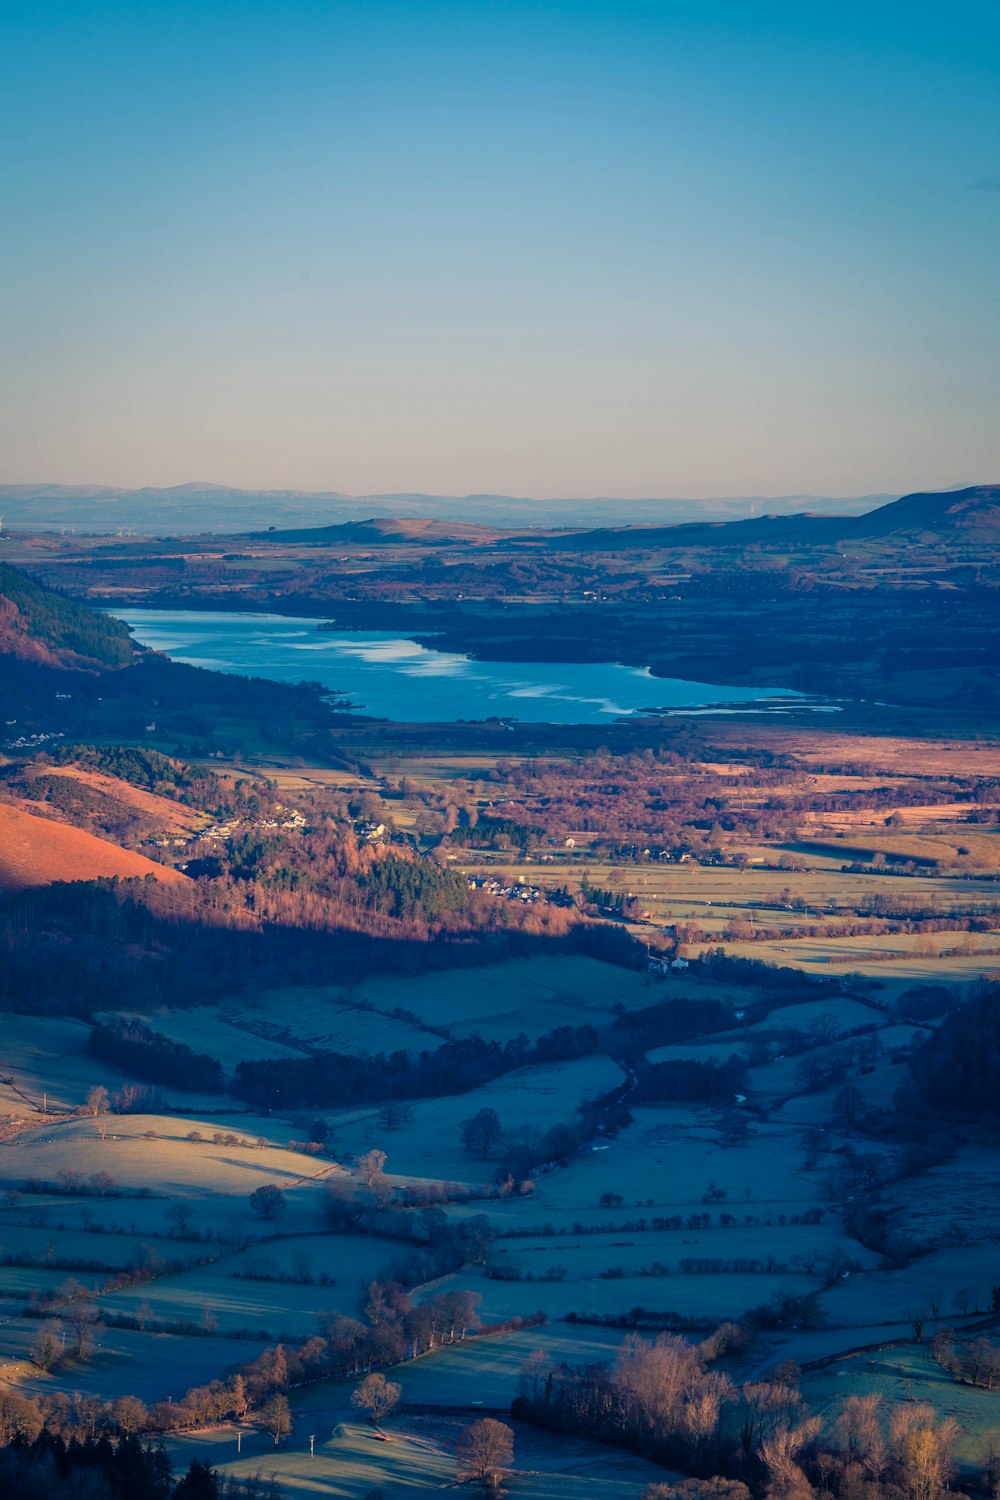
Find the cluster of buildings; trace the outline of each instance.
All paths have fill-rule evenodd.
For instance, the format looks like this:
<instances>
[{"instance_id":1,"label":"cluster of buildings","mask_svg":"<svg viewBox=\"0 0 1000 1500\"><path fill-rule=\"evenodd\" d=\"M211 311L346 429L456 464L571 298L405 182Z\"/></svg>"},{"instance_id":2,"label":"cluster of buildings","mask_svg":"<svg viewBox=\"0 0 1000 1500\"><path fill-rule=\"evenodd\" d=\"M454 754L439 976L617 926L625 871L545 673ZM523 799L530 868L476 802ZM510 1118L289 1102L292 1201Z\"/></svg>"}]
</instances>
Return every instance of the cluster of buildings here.
<instances>
[{"instance_id":1,"label":"cluster of buildings","mask_svg":"<svg viewBox=\"0 0 1000 1500\"><path fill-rule=\"evenodd\" d=\"M150 842L163 846L169 844L179 847L194 843L225 841L242 832L251 831L255 832L281 829L302 831L308 826L305 818L298 810L279 808L277 817L244 822L234 818L210 824L189 835L153 838Z\"/></svg>"},{"instance_id":2,"label":"cluster of buildings","mask_svg":"<svg viewBox=\"0 0 1000 1500\"><path fill-rule=\"evenodd\" d=\"M505 885L500 879L489 876L469 877L469 889L479 889L504 898L529 903L543 901L545 897L543 890L539 887L520 881Z\"/></svg>"},{"instance_id":3,"label":"cluster of buildings","mask_svg":"<svg viewBox=\"0 0 1000 1500\"><path fill-rule=\"evenodd\" d=\"M4 749L9 750L38 749L46 742L63 738L63 732L39 732L34 734L18 737L5 743ZM16 720L4 721L8 727L16 725Z\"/></svg>"}]
</instances>

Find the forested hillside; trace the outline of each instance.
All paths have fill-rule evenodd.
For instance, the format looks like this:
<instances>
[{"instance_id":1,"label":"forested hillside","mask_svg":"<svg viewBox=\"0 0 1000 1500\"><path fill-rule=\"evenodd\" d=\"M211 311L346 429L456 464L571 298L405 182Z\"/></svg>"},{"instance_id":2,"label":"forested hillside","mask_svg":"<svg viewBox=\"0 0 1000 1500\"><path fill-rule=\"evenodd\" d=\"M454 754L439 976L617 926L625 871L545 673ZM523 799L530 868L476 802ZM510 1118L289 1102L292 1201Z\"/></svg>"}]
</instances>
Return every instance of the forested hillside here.
<instances>
[{"instance_id":1,"label":"forested hillside","mask_svg":"<svg viewBox=\"0 0 1000 1500\"><path fill-rule=\"evenodd\" d=\"M127 627L122 622L41 586L24 573L0 562L0 654L11 655L22 660L71 667L119 667L127 665L135 658Z\"/></svg>"}]
</instances>

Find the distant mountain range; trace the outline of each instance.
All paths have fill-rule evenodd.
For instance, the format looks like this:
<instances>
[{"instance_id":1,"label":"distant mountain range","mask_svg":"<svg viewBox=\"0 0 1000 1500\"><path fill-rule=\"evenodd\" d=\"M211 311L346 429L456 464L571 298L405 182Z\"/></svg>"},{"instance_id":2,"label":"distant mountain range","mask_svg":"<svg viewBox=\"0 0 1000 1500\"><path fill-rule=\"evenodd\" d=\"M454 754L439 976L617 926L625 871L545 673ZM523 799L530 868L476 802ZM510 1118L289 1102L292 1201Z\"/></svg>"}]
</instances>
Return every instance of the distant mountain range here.
<instances>
[{"instance_id":1,"label":"distant mountain range","mask_svg":"<svg viewBox=\"0 0 1000 1500\"><path fill-rule=\"evenodd\" d=\"M548 527L578 529L636 524L657 525L728 521L768 514L788 515L804 511L824 515L860 515L896 496L872 495L843 499L805 495L775 497L741 496L705 500L663 499L570 498L546 500L486 494L447 496L410 493L353 496L335 491L315 493L297 490L251 491L205 483L191 483L169 488L127 489L96 485L0 484L0 514L6 527L47 529L67 527L94 533L130 528L139 533L184 534L206 532L237 533L264 529L338 525L369 518L424 519L466 522L504 528Z\"/></svg>"}]
</instances>

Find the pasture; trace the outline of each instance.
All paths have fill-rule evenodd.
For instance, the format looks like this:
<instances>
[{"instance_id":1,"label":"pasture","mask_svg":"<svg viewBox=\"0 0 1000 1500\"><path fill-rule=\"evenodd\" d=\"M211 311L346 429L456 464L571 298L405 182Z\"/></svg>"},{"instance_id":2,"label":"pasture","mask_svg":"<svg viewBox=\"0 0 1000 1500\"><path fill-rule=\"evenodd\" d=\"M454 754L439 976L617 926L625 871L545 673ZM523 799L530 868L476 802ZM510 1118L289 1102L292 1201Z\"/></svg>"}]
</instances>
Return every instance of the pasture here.
<instances>
[{"instance_id":1,"label":"pasture","mask_svg":"<svg viewBox=\"0 0 1000 1500\"><path fill-rule=\"evenodd\" d=\"M455 1485L455 1450L461 1429L477 1415L471 1408L461 1416L438 1414L396 1416L382 1434L338 1408L316 1413L293 1404L293 1432L277 1450L268 1436L245 1429L242 1444L244 1456L235 1460L235 1429L174 1439L167 1446L172 1461L181 1469L194 1457L205 1458L225 1471L245 1478L255 1474L274 1475L291 1500L359 1500L376 1493L390 1500L405 1500L413 1494L450 1489ZM637 1457L582 1440L554 1439L517 1423L515 1427L515 1465L508 1492L523 1500L639 1500L645 1486L665 1476L663 1470ZM309 1451L309 1431L316 1437L314 1456Z\"/></svg>"},{"instance_id":2,"label":"pasture","mask_svg":"<svg viewBox=\"0 0 1000 1500\"><path fill-rule=\"evenodd\" d=\"M222 1370L253 1357L263 1346L258 1342L216 1336L205 1337L105 1328L98 1335L97 1346L90 1359L47 1376L31 1363L28 1352L39 1327L36 1319L6 1322L0 1330L0 1374L6 1365L8 1379L16 1379L18 1389L35 1396L66 1388L106 1400L132 1394L147 1403L181 1396L189 1387L216 1378Z\"/></svg>"},{"instance_id":3,"label":"pasture","mask_svg":"<svg viewBox=\"0 0 1000 1500\"><path fill-rule=\"evenodd\" d=\"M524 1034L533 1039L560 1026L602 1025L612 1021L617 1004L633 1010L651 1002L641 974L579 955L541 956L513 959L483 968L450 970L406 978L378 977L362 982L352 993L355 999L391 1016L399 1006L425 1026L458 1038L475 1033L502 1041Z\"/></svg>"},{"instance_id":4,"label":"pasture","mask_svg":"<svg viewBox=\"0 0 1000 1500\"><path fill-rule=\"evenodd\" d=\"M927 1344L906 1344L838 1362L804 1376L802 1393L815 1411L827 1421L832 1421L845 1397L878 1393L886 1402L930 1402L941 1415L953 1417L959 1423L956 1455L966 1480L983 1465L988 1442L1000 1423L1000 1393L957 1383L931 1357Z\"/></svg>"},{"instance_id":5,"label":"pasture","mask_svg":"<svg viewBox=\"0 0 1000 1500\"><path fill-rule=\"evenodd\" d=\"M859 973L879 981L890 996L897 989L920 984L967 983L996 973L1000 965L1000 944L995 936L942 931L931 935L898 934L834 936L749 942L727 940L722 944L730 956L756 959L773 965L795 967L816 975Z\"/></svg>"},{"instance_id":6,"label":"pasture","mask_svg":"<svg viewBox=\"0 0 1000 1500\"><path fill-rule=\"evenodd\" d=\"M361 1315L365 1288L375 1274L381 1254L386 1260L394 1248L390 1245L380 1247L358 1236L316 1235L308 1244L298 1239L291 1255L279 1244L277 1257L268 1244L236 1257L226 1257L211 1265L199 1267L101 1297L102 1314L134 1316L140 1305L149 1309L149 1319L166 1323L192 1317L192 1310L205 1310L194 1318L223 1337L248 1332L274 1341L303 1339L317 1332L319 1317L332 1314ZM306 1274L310 1280L282 1282L269 1271L272 1259L290 1275ZM299 1273L294 1262L299 1257L315 1269ZM252 1274L259 1265L268 1269L267 1279ZM335 1284L321 1285L320 1274L325 1274Z\"/></svg>"},{"instance_id":7,"label":"pasture","mask_svg":"<svg viewBox=\"0 0 1000 1500\"><path fill-rule=\"evenodd\" d=\"M368 1107L331 1113L338 1155L358 1154L374 1146L387 1152L386 1170L391 1179L444 1180L477 1183L490 1180L496 1167L462 1149L460 1123L486 1107L496 1110L506 1131L532 1125L541 1131L576 1118L581 1105L623 1084L625 1075L610 1058L598 1056L568 1062L531 1066L507 1073L488 1084L465 1094L413 1101L409 1121L392 1131L380 1122L378 1109Z\"/></svg>"}]
</instances>

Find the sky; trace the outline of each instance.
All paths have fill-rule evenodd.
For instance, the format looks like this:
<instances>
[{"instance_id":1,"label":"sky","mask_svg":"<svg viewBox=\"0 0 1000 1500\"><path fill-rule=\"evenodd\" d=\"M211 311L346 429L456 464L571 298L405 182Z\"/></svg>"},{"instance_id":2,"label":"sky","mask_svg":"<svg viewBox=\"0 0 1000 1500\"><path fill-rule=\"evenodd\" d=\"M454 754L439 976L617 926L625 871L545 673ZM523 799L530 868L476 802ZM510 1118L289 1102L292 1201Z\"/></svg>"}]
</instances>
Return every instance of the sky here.
<instances>
[{"instance_id":1,"label":"sky","mask_svg":"<svg viewBox=\"0 0 1000 1500\"><path fill-rule=\"evenodd\" d=\"M197 480L256 488L620 497L883 493L1000 480L1000 7L995 3L828 0L662 0L279 0L0 1L0 481L171 485Z\"/></svg>"}]
</instances>

